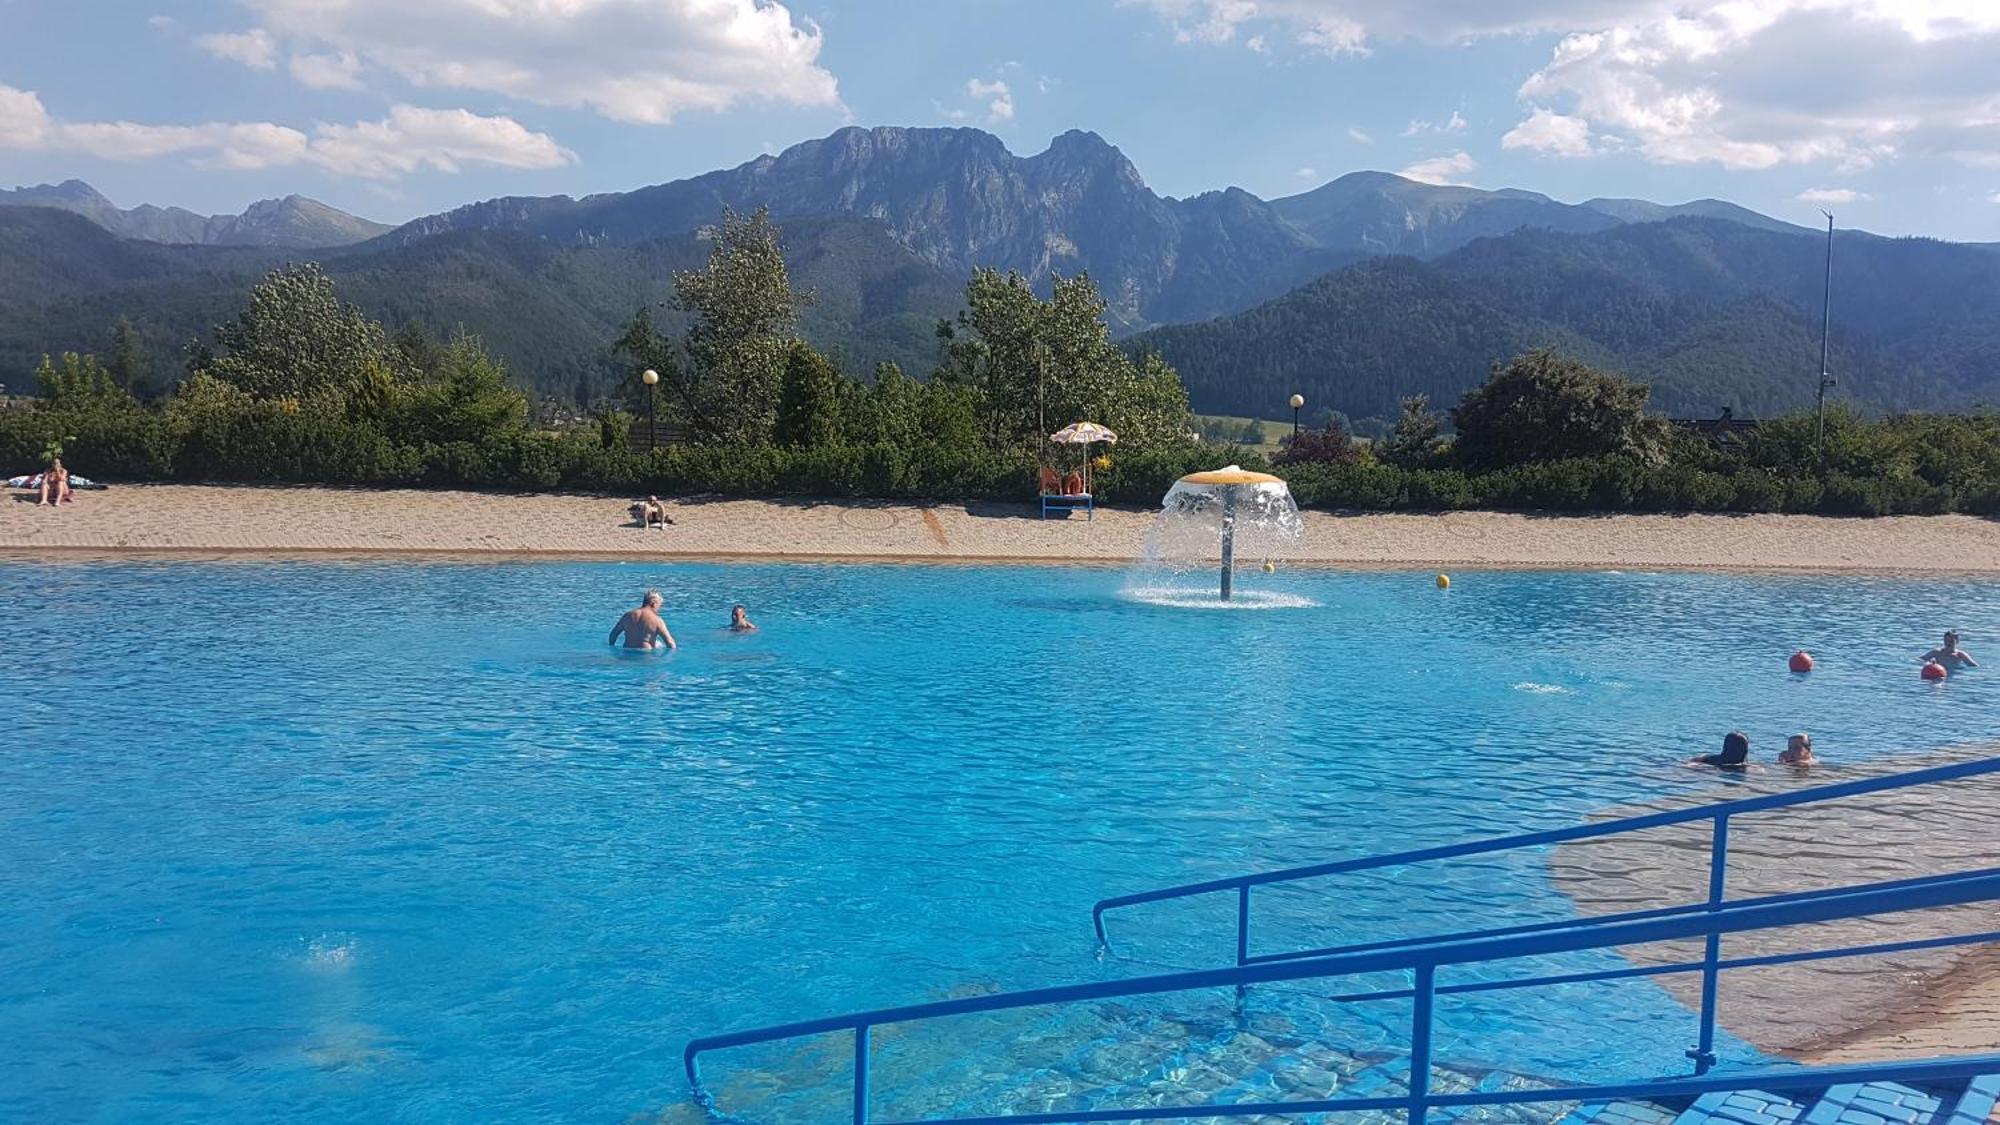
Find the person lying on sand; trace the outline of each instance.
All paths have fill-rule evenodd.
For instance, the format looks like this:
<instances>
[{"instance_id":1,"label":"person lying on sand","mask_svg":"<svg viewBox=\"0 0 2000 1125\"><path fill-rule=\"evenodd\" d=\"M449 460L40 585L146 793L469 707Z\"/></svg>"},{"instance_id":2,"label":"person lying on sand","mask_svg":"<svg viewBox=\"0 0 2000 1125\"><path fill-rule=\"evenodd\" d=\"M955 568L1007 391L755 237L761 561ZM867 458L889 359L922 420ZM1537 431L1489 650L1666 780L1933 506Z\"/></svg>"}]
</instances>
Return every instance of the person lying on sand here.
<instances>
[{"instance_id":1,"label":"person lying on sand","mask_svg":"<svg viewBox=\"0 0 2000 1125\"><path fill-rule=\"evenodd\" d=\"M59 458L53 458L49 468L42 476L39 493L38 506L51 506L62 503L73 503L74 499L70 484L70 475Z\"/></svg>"},{"instance_id":2,"label":"person lying on sand","mask_svg":"<svg viewBox=\"0 0 2000 1125\"><path fill-rule=\"evenodd\" d=\"M1813 752L1810 733L1801 732L1788 737L1786 748L1779 754L1778 762L1786 766L1805 767L1818 764Z\"/></svg>"},{"instance_id":3,"label":"person lying on sand","mask_svg":"<svg viewBox=\"0 0 2000 1125\"><path fill-rule=\"evenodd\" d=\"M625 649L677 648L677 644L658 611L663 599L658 592L649 590L645 594L639 607L626 612L612 628L606 643L616 644L623 635Z\"/></svg>"},{"instance_id":4,"label":"person lying on sand","mask_svg":"<svg viewBox=\"0 0 2000 1125\"><path fill-rule=\"evenodd\" d=\"M1732 770L1746 770L1749 751L1749 741L1746 735L1739 731L1733 731L1725 736L1721 753L1701 756L1688 760L1687 765L1703 765Z\"/></svg>"},{"instance_id":5,"label":"person lying on sand","mask_svg":"<svg viewBox=\"0 0 2000 1125\"><path fill-rule=\"evenodd\" d=\"M757 631L757 626L748 619L746 607L741 604L736 604L732 609L731 621L728 627L731 631L741 633Z\"/></svg>"},{"instance_id":6,"label":"person lying on sand","mask_svg":"<svg viewBox=\"0 0 2000 1125\"><path fill-rule=\"evenodd\" d=\"M1978 667L1977 662L1964 650L1958 647L1960 636L1956 630L1950 630L1944 634L1941 646L1926 653L1920 658L1920 662L1926 664L1935 662L1949 669L1956 667Z\"/></svg>"},{"instance_id":7,"label":"person lying on sand","mask_svg":"<svg viewBox=\"0 0 2000 1125\"><path fill-rule=\"evenodd\" d=\"M649 528L658 525L663 531L665 526L675 522L668 514L664 505L656 496L648 495L645 500L632 506L633 514L642 527Z\"/></svg>"}]
</instances>

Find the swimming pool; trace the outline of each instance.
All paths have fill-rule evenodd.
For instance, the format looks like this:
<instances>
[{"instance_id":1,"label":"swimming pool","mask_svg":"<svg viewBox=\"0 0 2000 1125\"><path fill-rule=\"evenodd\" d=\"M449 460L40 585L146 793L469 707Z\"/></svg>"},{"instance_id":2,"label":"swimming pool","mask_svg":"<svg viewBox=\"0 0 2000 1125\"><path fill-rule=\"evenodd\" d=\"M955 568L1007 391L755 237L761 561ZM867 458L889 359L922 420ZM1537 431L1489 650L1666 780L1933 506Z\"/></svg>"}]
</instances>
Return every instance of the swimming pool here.
<instances>
[{"instance_id":1,"label":"swimming pool","mask_svg":"<svg viewBox=\"0 0 2000 1125\"><path fill-rule=\"evenodd\" d=\"M1526 572L1462 573L1447 593L1416 572L1283 572L1270 582L1313 605L1257 612L1174 611L1121 597L1122 571L1099 569L564 563L133 562L43 564L0 563L7 735L0 760L0 1116L8 1119L622 1119L682 1102L677 1052L688 1035L882 1004L1228 960L1232 903L1196 903L1116 920L1123 959L1093 960L1088 908L1096 897L1227 873L1570 823L1609 804L1728 782L1674 764L1740 726L1765 762L1802 726L1831 764L1991 736L2000 683L1990 669L1925 686L1911 659L1954 623L1975 653L2000 630L2000 586L1980 580ZM1637 981L1447 1016L1446 1054L1530 1070L1675 1071L1692 1019L1653 985ZM1359 936L1507 910L1566 911L1531 854L1504 867L1270 899L1258 920L1263 941ZM613 618L656 584L682 652L629 658L602 647ZM719 630L737 600L764 626L750 637ZM1820 658L1812 677L1787 676L1784 657L1801 645Z\"/></svg>"}]
</instances>

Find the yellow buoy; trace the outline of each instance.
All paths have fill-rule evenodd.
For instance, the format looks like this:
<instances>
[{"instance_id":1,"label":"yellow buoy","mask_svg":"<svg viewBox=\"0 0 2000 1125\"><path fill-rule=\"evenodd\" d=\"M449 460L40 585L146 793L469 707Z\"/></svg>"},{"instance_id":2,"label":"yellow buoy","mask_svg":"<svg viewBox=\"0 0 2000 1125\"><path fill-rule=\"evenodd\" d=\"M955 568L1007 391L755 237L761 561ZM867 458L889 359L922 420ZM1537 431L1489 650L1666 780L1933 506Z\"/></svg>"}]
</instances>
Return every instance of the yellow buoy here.
<instances>
[{"instance_id":1,"label":"yellow buoy","mask_svg":"<svg viewBox=\"0 0 2000 1125\"><path fill-rule=\"evenodd\" d=\"M1267 559L1263 562L1262 567L1263 571L1268 574L1275 572L1275 566L1273 562Z\"/></svg>"},{"instance_id":2,"label":"yellow buoy","mask_svg":"<svg viewBox=\"0 0 2000 1125\"><path fill-rule=\"evenodd\" d=\"M1449 576L1440 572L1436 577L1436 586L1440 589L1449 589L1451 584L1451 580Z\"/></svg>"}]
</instances>

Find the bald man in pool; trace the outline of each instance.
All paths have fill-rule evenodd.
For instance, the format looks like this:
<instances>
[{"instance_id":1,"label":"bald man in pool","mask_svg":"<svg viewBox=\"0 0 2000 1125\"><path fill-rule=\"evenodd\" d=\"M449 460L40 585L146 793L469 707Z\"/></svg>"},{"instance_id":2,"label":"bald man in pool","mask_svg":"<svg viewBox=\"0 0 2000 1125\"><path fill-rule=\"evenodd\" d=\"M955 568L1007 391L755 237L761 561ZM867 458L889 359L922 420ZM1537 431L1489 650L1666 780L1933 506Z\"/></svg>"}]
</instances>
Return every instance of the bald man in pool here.
<instances>
[{"instance_id":1,"label":"bald man in pool","mask_svg":"<svg viewBox=\"0 0 2000 1125\"><path fill-rule=\"evenodd\" d=\"M665 622L658 612L663 600L658 591L649 590L644 595L640 606L625 613L613 627L607 640L608 644L617 644L622 634L627 650L643 650L657 648L676 649L677 645Z\"/></svg>"}]
</instances>

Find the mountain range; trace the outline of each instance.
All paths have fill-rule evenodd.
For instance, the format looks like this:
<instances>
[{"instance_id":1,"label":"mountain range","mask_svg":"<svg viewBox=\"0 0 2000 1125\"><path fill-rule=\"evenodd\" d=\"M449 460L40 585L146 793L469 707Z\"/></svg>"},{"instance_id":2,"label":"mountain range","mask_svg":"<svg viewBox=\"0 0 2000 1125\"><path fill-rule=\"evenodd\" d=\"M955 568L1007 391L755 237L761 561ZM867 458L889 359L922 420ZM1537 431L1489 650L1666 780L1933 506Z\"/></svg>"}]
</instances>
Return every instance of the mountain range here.
<instances>
[{"instance_id":1,"label":"mountain range","mask_svg":"<svg viewBox=\"0 0 2000 1125\"><path fill-rule=\"evenodd\" d=\"M618 374L605 346L635 310L666 299L674 271L699 263L722 209L768 207L781 226L795 279L818 295L802 330L859 375L886 359L922 375L935 359L934 323L959 309L965 277L979 265L1017 270L1033 279L1086 271L1100 284L1115 331L1162 352L1186 377L1197 410L1268 415L1294 391L1358 418L1392 416L1397 395L1425 390L1447 403L1498 359L1547 343L1656 382L1659 402L1678 412L1773 411L1805 405L1815 381L1823 235L1716 199L1667 206L1633 198L1564 203L1531 191L1431 185L1380 172L1354 172L1303 194L1268 201L1234 187L1179 200L1153 192L1123 153L1092 132L1069 131L1028 157L978 129L849 128L731 168L619 194L489 199L384 230L360 220L328 225L315 253L351 300L393 325L411 319L474 331L538 389L583 396ZM161 380L175 374L180 344L232 311L256 276L302 244L202 233L136 241L131 213L72 202L61 217L34 206L0 208L0 366L0 380L20 376L44 350L98 347L119 315L138 326ZM2000 397L2000 256L1989 247L1841 232L1834 302L1836 366L1844 395L1878 409L1959 406ZM46 191L103 200L74 182Z\"/></svg>"},{"instance_id":2,"label":"mountain range","mask_svg":"<svg viewBox=\"0 0 2000 1125\"><path fill-rule=\"evenodd\" d=\"M54 185L46 184L0 191L0 206L43 206L74 212L121 237L166 244L239 245L310 249L350 245L389 232L391 226L363 219L298 194L254 203L239 215L203 216L178 207L161 208L149 204L122 210L86 182L73 179Z\"/></svg>"}]
</instances>

